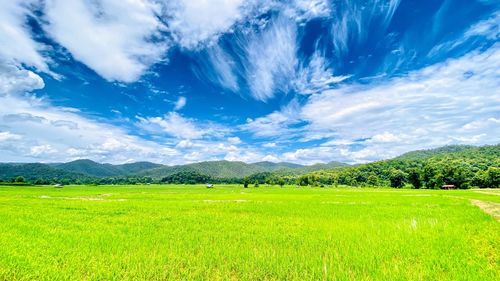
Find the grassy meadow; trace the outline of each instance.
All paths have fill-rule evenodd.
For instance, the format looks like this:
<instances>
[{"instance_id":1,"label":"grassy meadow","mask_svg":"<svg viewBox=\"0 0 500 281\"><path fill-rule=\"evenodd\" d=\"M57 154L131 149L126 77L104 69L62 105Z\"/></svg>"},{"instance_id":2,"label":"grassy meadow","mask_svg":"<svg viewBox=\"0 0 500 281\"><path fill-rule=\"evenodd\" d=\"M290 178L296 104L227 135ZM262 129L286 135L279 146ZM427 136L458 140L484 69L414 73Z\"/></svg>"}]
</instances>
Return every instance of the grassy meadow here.
<instances>
[{"instance_id":1,"label":"grassy meadow","mask_svg":"<svg viewBox=\"0 0 500 281\"><path fill-rule=\"evenodd\" d=\"M165 185L144 185L140 186L66 186L62 188L27 186L0 186L0 280L273 280L500 280L500 223L470 201L500 203L500 193L495 190L482 191L470 190L397 190L393 189L264 187L244 189L240 186L230 185L207 189L203 186Z\"/></svg>"}]
</instances>

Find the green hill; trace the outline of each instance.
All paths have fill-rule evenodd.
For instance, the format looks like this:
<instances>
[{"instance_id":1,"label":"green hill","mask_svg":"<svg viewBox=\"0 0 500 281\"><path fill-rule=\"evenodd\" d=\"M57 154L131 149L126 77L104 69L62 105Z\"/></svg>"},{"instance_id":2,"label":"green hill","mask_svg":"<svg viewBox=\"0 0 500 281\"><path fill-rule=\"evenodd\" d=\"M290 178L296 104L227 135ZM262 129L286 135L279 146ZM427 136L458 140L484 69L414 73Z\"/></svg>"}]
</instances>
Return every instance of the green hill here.
<instances>
[{"instance_id":1,"label":"green hill","mask_svg":"<svg viewBox=\"0 0 500 281\"><path fill-rule=\"evenodd\" d=\"M208 161L184 165L170 166L165 166L145 171L138 174L142 176L149 176L155 178L160 178L171 175L184 172L193 172L217 178L239 178L260 172L265 171L265 168L242 162L227 161L223 160L221 161Z\"/></svg>"},{"instance_id":2,"label":"green hill","mask_svg":"<svg viewBox=\"0 0 500 281\"><path fill-rule=\"evenodd\" d=\"M484 146L456 146L447 146L435 149L410 152L393 159L380 161L337 169L314 172L295 178L297 182L306 185L313 183L330 184L340 184L354 186L391 186L395 187L412 186L416 188L426 187L431 188L440 188L444 185L453 185L457 188L482 187L500 187L500 145Z\"/></svg>"},{"instance_id":3,"label":"green hill","mask_svg":"<svg viewBox=\"0 0 500 281\"><path fill-rule=\"evenodd\" d=\"M163 165L146 162L140 162L123 164L119 165L105 164L98 163L91 160L85 159L77 160L71 162L53 165L54 168L70 172L84 174L88 176L97 177L129 176L137 174L142 172L146 170L155 169L153 168L163 167Z\"/></svg>"},{"instance_id":4,"label":"green hill","mask_svg":"<svg viewBox=\"0 0 500 281\"><path fill-rule=\"evenodd\" d=\"M485 187L498 187L500 178L500 145L476 147L454 145L434 149L409 152L393 159L352 166L334 161L329 163L307 166L290 163L280 163L266 162L248 163L232 161L209 161L183 165L169 166L145 162L130 163L121 165L103 164L84 159L65 163L41 164L42 163L18 164L8 163L0 165L0 180L9 181L18 176L23 176L27 181L45 180L41 182L61 182L111 184L157 182L180 182L186 177L196 181L203 181L210 179L216 182L241 182L246 176L256 181L286 179L287 183L304 185L317 184L339 184L355 186L390 186L399 187L406 186L438 188L445 184L451 184L461 188L474 186Z\"/></svg>"},{"instance_id":5,"label":"green hill","mask_svg":"<svg viewBox=\"0 0 500 281\"><path fill-rule=\"evenodd\" d=\"M18 176L23 176L26 180L30 181L34 181L40 179L52 179L56 178L61 179L71 179L73 180L81 178L86 176L84 174L66 171L54 168L46 164L36 163L0 163L0 179L7 181Z\"/></svg>"},{"instance_id":6,"label":"green hill","mask_svg":"<svg viewBox=\"0 0 500 281\"><path fill-rule=\"evenodd\" d=\"M276 163L267 161L263 161L261 162L252 163L251 165L262 168L267 171L272 171L288 169L299 169L307 166L293 163L281 162Z\"/></svg>"},{"instance_id":7,"label":"green hill","mask_svg":"<svg viewBox=\"0 0 500 281\"><path fill-rule=\"evenodd\" d=\"M103 177L122 175L122 171L116 167L110 164L101 164L90 160L84 159L76 160L71 162L59 164L53 167L64 171L76 173L80 173L84 174L88 176Z\"/></svg>"}]
</instances>

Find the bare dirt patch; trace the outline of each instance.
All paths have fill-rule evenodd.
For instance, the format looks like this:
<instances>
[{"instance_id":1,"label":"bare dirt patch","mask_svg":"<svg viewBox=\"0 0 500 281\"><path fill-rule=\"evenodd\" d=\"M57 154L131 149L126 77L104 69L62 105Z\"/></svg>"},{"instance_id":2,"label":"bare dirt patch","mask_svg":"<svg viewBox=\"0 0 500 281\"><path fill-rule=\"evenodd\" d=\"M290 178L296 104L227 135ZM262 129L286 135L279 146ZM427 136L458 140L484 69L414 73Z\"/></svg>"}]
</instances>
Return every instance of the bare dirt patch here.
<instances>
[{"instance_id":1,"label":"bare dirt patch","mask_svg":"<svg viewBox=\"0 0 500 281\"><path fill-rule=\"evenodd\" d=\"M500 222L500 203L489 202L478 200L471 200L471 202L472 204L477 206L486 213L492 216L498 221Z\"/></svg>"}]
</instances>

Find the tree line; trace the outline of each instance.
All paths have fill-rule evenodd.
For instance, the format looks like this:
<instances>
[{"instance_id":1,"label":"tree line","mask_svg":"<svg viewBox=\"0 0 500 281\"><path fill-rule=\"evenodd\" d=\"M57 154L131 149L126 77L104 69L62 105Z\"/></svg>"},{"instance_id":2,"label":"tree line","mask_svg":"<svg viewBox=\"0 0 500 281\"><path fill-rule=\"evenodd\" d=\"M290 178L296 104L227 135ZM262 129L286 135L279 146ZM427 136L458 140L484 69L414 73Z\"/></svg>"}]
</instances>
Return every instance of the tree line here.
<instances>
[{"instance_id":1,"label":"tree line","mask_svg":"<svg viewBox=\"0 0 500 281\"><path fill-rule=\"evenodd\" d=\"M195 171L181 171L162 177L136 176L92 177L83 175L67 177L61 173L37 173L38 176L25 177L21 175L8 178L0 178L0 184L14 184L18 185L27 184L45 185L54 184L84 184L97 185L120 184L203 184L207 183L220 184L240 184L244 187L257 187L264 184L282 186L286 185L305 186L336 186L341 185L367 187L421 188L438 189L445 185L452 185L457 188L464 189L475 187L482 188L498 188L500 184L500 145L493 146L473 147L455 146L445 147L429 151L418 151L409 153L393 159L352 166L340 167L312 172L305 174L285 174L278 172L259 172L243 178L216 177Z\"/></svg>"}]
</instances>

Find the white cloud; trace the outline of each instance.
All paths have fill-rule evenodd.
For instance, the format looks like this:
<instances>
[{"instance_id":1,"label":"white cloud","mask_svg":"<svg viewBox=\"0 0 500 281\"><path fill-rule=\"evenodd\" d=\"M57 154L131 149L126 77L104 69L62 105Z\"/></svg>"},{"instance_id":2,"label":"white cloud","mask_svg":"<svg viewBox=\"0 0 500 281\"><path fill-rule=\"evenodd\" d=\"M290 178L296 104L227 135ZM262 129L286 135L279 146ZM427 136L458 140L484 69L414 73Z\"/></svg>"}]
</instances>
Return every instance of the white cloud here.
<instances>
[{"instance_id":1,"label":"white cloud","mask_svg":"<svg viewBox=\"0 0 500 281\"><path fill-rule=\"evenodd\" d=\"M301 118L309 122L304 138L334 136L339 139L347 140L345 147L359 161L386 158L411 150L435 147L452 143L481 144L492 144L500 141L500 126L494 121L499 119L500 104L500 45L497 44L483 53L472 53L461 58L455 59L410 73L408 77L396 78L382 84L373 86L347 86L313 95L301 110ZM367 146L365 150L356 154L348 148L349 142ZM328 143L335 146L334 140ZM364 139L368 141L355 141Z\"/></svg>"},{"instance_id":2,"label":"white cloud","mask_svg":"<svg viewBox=\"0 0 500 281\"><path fill-rule=\"evenodd\" d=\"M197 48L201 41L206 44L212 43L223 33L227 32L237 22L243 19L251 10L251 4L247 4L242 0L217 0L205 1L175 0L167 2L164 11L169 22L169 28L176 40L182 46L186 48Z\"/></svg>"},{"instance_id":3,"label":"white cloud","mask_svg":"<svg viewBox=\"0 0 500 281\"><path fill-rule=\"evenodd\" d=\"M187 100L186 97L182 96L180 96L176 102L174 108L175 111L182 109L186 104Z\"/></svg>"},{"instance_id":4,"label":"white cloud","mask_svg":"<svg viewBox=\"0 0 500 281\"><path fill-rule=\"evenodd\" d=\"M10 140L19 140L23 137L20 135L14 134L10 132L6 131L7 132L0 132L0 142L2 142Z\"/></svg>"},{"instance_id":5,"label":"white cloud","mask_svg":"<svg viewBox=\"0 0 500 281\"><path fill-rule=\"evenodd\" d=\"M229 143L232 144L241 144L242 142L240 138L238 137L229 137L228 140Z\"/></svg>"},{"instance_id":6,"label":"white cloud","mask_svg":"<svg viewBox=\"0 0 500 281\"><path fill-rule=\"evenodd\" d=\"M326 17L330 16L331 12L331 8L332 3L327 0L294 0L285 12L290 16L294 18L299 22L306 21L315 18L322 17Z\"/></svg>"},{"instance_id":7,"label":"white cloud","mask_svg":"<svg viewBox=\"0 0 500 281\"><path fill-rule=\"evenodd\" d=\"M205 122L199 122L194 119L184 117L180 114L176 112L170 112L160 117L144 117L136 116L139 121L136 125L144 130L157 136L166 136L178 139L185 139L190 140L195 139L199 139L208 137L221 138L228 134L231 130L230 129L215 123Z\"/></svg>"},{"instance_id":8,"label":"white cloud","mask_svg":"<svg viewBox=\"0 0 500 281\"><path fill-rule=\"evenodd\" d=\"M327 61L323 55L317 50L312 56L309 62L306 66L302 66L298 72L297 70L296 78L292 82L297 92L301 94L310 94L319 92L325 90L329 88L333 85L341 82L349 78L351 76L334 76L333 71L327 64Z\"/></svg>"},{"instance_id":9,"label":"white cloud","mask_svg":"<svg viewBox=\"0 0 500 281\"><path fill-rule=\"evenodd\" d=\"M266 143L261 146L268 148L273 148L277 146L276 142L268 142L270 143Z\"/></svg>"},{"instance_id":10,"label":"white cloud","mask_svg":"<svg viewBox=\"0 0 500 281\"><path fill-rule=\"evenodd\" d=\"M234 92L237 92L240 88L238 83L237 70L236 62L234 61L232 57L227 54L220 46L216 45L208 49L207 53L208 57L209 65L202 67L203 74L198 76L205 76L213 83L221 85L221 86Z\"/></svg>"},{"instance_id":11,"label":"white cloud","mask_svg":"<svg viewBox=\"0 0 500 281\"><path fill-rule=\"evenodd\" d=\"M488 18L477 23L468 28L461 37L456 40L447 41L443 43L437 45L432 48L429 52L429 56L438 56L444 53L448 53L455 49L463 47L467 44L472 40L476 40L480 42L484 43L488 41L497 41L500 36L500 10L492 15Z\"/></svg>"},{"instance_id":12,"label":"white cloud","mask_svg":"<svg viewBox=\"0 0 500 281\"><path fill-rule=\"evenodd\" d=\"M384 0L358 1L342 0L335 6L339 7L333 15L336 20L332 23L331 31L336 57L343 57L348 51L349 42L357 44L365 41L368 35L369 25L373 24L375 18L379 18L383 21L376 29L385 30L391 21L394 14L400 3L400 0L392 0L388 1Z\"/></svg>"},{"instance_id":13,"label":"white cloud","mask_svg":"<svg viewBox=\"0 0 500 281\"><path fill-rule=\"evenodd\" d=\"M63 108L55 107L44 101L33 97L28 99L20 96L7 95L0 97L0 127L5 128L9 133L2 141L0 148L2 152L2 161L20 161L27 162L34 161L53 162L67 161L79 158L89 158L97 161L119 163L132 159L160 162L170 161L171 157L179 153L173 148L164 146L129 135L126 131L113 126L88 119L73 112L69 112ZM34 117L30 119L19 119L15 122L5 116L15 116L22 114ZM61 120L66 124L78 124L78 127L62 125ZM40 117L36 123L32 121L35 117Z\"/></svg>"},{"instance_id":14,"label":"white cloud","mask_svg":"<svg viewBox=\"0 0 500 281\"><path fill-rule=\"evenodd\" d=\"M296 100L292 100L289 104L278 111L273 112L265 116L247 120L246 124L241 126L242 130L251 132L255 137L272 138L288 138L294 135L297 131L296 129L290 128L291 125L296 124L300 121L298 116L300 109L298 102Z\"/></svg>"},{"instance_id":15,"label":"white cloud","mask_svg":"<svg viewBox=\"0 0 500 281\"><path fill-rule=\"evenodd\" d=\"M12 65L17 66L24 64L34 67L41 71L48 71L48 67L45 60L38 52L44 48L32 39L30 31L26 24L26 17L30 12L29 7L38 1L32 0L9 0L7 1L0 1L0 66L8 63Z\"/></svg>"},{"instance_id":16,"label":"white cloud","mask_svg":"<svg viewBox=\"0 0 500 281\"><path fill-rule=\"evenodd\" d=\"M168 46L164 40L151 40L155 36L160 38L159 31L166 29L156 15L160 12L160 6L150 1L123 0L92 1L76 0L72 1L58 0L48 0L45 4L45 13L46 23L43 27L51 37L70 51L74 58L84 63L106 79L112 81L134 82L153 64L161 60Z\"/></svg>"},{"instance_id":17,"label":"white cloud","mask_svg":"<svg viewBox=\"0 0 500 281\"><path fill-rule=\"evenodd\" d=\"M179 114L175 112L171 112L162 117L137 117L139 121L138 126L148 131L153 133L166 134L173 137L183 139L195 139L203 137L207 133L197 126L193 120L187 119L183 117Z\"/></svg>"},{"instance_id":18,"label":"white cloud","mask_svg":"<svg viewBox=\"0 0 500 281\"><path fill-rule=\"evenodd\" d=\"M52 147L51 145L47 144L43 145L40 145L34 146L30 148L30 155L35 157L39 157L42 156L46 157L57 152L57 150L53 148Z\"/></svg>"},{"instance_id":19,"label":"white cloud","mask_svg":"<svg viewBox=\"0 0 500 281\"><path fill-rule=\"evenodd\" d=\"M321 145L284 152L278 159L308 164L318 162L341 161L351 163L357 163L390 158L412 150L432 148L450 144L469 144L478 145L500 143L500 56L500 45L496 44L482 53L477 51L457 59L453 59L410 73L407 77L394 78L383 83L363 85L352 84L310 95L306 103L302 107L297 104L255 119L249 119L240 129L251 132L255 137L270 138L280 138L286 144L316 140L324 140Z\"/></svg>"},{"instance_id":20,"label":"white cloud","mask_svg":"<svg viewBox=\"0 0 500 281\"><path fill-rule=\"evenodd\" d=\"M29 70L23 69L19 67L8 63L2 64L0 60L0 96L9 93L22 93L26 91L29 91L43 88L45 85L43 80L40 76Z\"/></svg>"},{"instance_id":21,"label":"white cloud","mask_svg":"<svg viewBox=\"0 0 500 281\"><path fill-rule=\"evenodd\" d=\"M287 92L290 82L294 77L296 68L298 61L296 55L297 50L296 35L296 23L284 17L280 17L276 19L260 34L253 36L245 47L245 52L248 65L246 71L247 80L252 94L254 98L264 101L274 96L276 90L280 91Z\"/></svg>"},{"instance_id":22,"label":"white cloud","mask_svg":"<svg viewBox=\"0 0 500 281\"><path fill-rule=\"evenodd\" d=\"M381 143L392 143L400 141L400 138L391 133L387 132L383 132L383 133L375 135L371 138L371 141Z\"/></svg>"}]
</instances>

